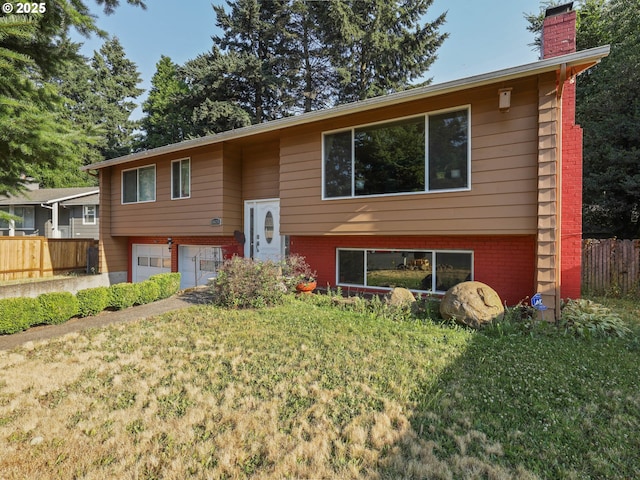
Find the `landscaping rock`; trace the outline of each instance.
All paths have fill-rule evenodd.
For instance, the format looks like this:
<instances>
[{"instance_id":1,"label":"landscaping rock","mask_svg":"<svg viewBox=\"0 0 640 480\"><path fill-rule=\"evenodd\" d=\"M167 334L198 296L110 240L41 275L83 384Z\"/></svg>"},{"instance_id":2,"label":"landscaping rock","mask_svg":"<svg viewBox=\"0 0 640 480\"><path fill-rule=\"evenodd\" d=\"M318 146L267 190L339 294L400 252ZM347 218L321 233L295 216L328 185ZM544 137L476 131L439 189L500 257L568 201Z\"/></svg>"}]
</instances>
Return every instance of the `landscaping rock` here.
<instances>
[{"instance_id":1,"label":"landscaping rock","mask_svg":"<svg viewBox=\"0 0 640 480\"><path fill-rule=\"evenodd\" d=\"M442 300L440 307L440 312L444 319L453 319L458 323L477 329L494 320L502 319L504 314L504 307L498 294L490 287L484 283L473 281L469 281L460 283L449 289Z\"/></svg>"},{"instance_id":2,"label":"landscaping rock","mask_svg":"<svg viewBox=\"0 0 640 480\"><path fill-rule=\"evenodd\" d=\"M413 294L406 288L396 287L390 293L387 298L387 304L394 306L399 306L412 305L416 300Z\"/></svg>"}]
</instances>

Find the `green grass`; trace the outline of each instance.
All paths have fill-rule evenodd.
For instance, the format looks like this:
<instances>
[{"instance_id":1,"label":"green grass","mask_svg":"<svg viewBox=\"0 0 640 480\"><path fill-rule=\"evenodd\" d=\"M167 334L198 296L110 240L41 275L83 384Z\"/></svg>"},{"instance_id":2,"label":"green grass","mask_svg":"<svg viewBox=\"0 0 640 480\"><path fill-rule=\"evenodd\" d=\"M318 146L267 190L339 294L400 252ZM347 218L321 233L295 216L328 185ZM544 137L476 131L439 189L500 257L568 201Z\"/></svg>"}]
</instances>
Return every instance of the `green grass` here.
<instances>
[{"instance_id":1,"label":"green grass","mask_svg":"<svg viewBox=\"0 0 640 480\"><path fill-rule=\"evenodd\" d=\"M543 331L526 334L510 329L477 332L431 322L395 321L333 307L317 296L270 309L234 311L202 306L153 319L78 334L0 354L0 468L3 478L430 478L519 478L640 478L640 354L640 312L633 301L605 300L632 325L634 335L623 339L579 339Z\"/></svg>"}]
</instances>

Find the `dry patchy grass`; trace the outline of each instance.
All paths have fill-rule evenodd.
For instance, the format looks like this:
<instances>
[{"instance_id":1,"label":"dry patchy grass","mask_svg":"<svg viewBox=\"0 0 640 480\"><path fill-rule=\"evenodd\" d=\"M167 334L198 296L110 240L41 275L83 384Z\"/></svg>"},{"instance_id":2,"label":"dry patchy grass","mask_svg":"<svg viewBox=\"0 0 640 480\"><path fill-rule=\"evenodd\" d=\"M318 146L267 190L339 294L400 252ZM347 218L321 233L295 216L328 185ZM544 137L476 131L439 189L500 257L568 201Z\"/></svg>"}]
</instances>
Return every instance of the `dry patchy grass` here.
<instances>
[{"instance_id":1,"label":"dry patchy grass","mask_svg":"<svg viewBox=\"0 0 640 480\"><path fill-rule=\"evenodd\" d=\"M413 322L395 322L299 301L281 307L256 311L228 311L205 306L122 326L91 330L0 354L0 477L8 479L39 478L129 478L133 479L232 478L330 478L353 479L400 478L487 478L491 479L540 478L539 463L511 458L512 436L527 435L526 426L483 425L476 409L482 401L474 396L486 395L484 383L469 393L470 376L455 371L487 354L475 347L479 336L458 328ZM470 350L480 357L466 358Z\"/></svg>"}]
</instances>

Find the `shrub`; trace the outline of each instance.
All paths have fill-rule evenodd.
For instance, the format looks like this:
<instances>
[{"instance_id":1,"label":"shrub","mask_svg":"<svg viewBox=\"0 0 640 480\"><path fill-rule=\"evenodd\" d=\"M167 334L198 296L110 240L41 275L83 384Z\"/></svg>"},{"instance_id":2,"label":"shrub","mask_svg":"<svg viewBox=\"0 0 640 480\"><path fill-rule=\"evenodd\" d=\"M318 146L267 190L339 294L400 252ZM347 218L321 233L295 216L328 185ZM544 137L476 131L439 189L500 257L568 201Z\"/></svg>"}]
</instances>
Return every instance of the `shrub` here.
<instances>
[{"instance_id":1,"label":"shrub","mask_svg":"<svg viewBox=\"0 0 640 480\"><path fill-rule=\"evenodd\" d=\"M37 298L40 304L41 315L40 315L42 323L49 324L60 324L65 322L79 313L79 303L77 298L72 294L68 292L52 292L40 294Z\"/></svg>"},{"instance_id":2,"label":"shrub","mask_svg":"<svg viewBox=\"0 0 640 480\"><path fill-rule=\"evenodd\" d=\"M180 281L181 275L178 271L173 273L167 273L157 274L152 276L147 280L155 282L159 286L160 290L158 298L161 299L167 298L175 294L179 291L180 287Z\"/></svg>"},{"instance_id":3,"label":"shrub","mask_svg":"<svg viewBox=\"0 0 640 480\"><path fill-rule=\"evenodd\" d=\"M257 308L275 305L281 303L286 292L286 287L283 282L281 266L270 261L262 262L255 261L251 259L234 256L233 258L226 260L218 271L217 277L213 283L212 288L215 303L222 306L236 308Z\"/></svg>"},{"instance_id":4,"label":"shrub","mask_svg":"<svg viewBox=\"0 0 640 480\"><path fill-rule=\"evenodd\" d=\"M564 328L567 333L571 333L577 336L589 337L592 336L610 336L623 337L630 333L631 331L619 315L606 307L590 300L582 299L576 300L569 300L562 305L560 322L559 323L560 328Z\"/></svg>"},{"instance_id":5,"label":"shrub","mask_svg":"<svg viewBox=\"0 0 640 480\"><path fill-rule=\"evenodd\" d=\"M286 286L289 290L293 290L300 283L306 283L315 281L316 277L316 272L312 270L306 261L305 257L297 254L292 254L285 258L285 259L281 264L283 280Z\"/></svg>"},{"instance_id":6,"label":"shrub","mask_svg":"<svg viewBox=\"0 0 640 480\"><path fill-rule=\"evenodd\" d=\"M85 317L98 314L109 306L109 287L96 287L78 291L76 297L79 303L79 314L81 317Z\"/></svg>"},{"instance_id":7,"label":"shrub","mask_svg":"<svg viewBox=\"0 0 640 480\"><path fill-rule=\"evenodd\" d=\"M0 334L10 334L25 330L31 326L41 322L40 307L40 302L35 298L8 298L4 299L0 299Z\"/></svg>"},{"instance_id":8,"label":"shrub","mask_svg":"<svg viewBox=\"0 0 640 480\"><path fill-rule=\"evenodd\" d=\"M159 298L160 292L160 286L156 282L147 280L137 284L138 290L138 297L135 303L139 305L147 304L153 302Z\"/></svg>"},{"instance_id":9,"label":"shrub","mask_svg":"<svg viewBox=\"0 0 640 480\"><path fill-rule=\"evenodd\" d=\"M138 289L137 284L127 283L120 283L109 286L109 306L117 310L121 310L133 306L138 298Z\"/></svg>"}]
</instances>

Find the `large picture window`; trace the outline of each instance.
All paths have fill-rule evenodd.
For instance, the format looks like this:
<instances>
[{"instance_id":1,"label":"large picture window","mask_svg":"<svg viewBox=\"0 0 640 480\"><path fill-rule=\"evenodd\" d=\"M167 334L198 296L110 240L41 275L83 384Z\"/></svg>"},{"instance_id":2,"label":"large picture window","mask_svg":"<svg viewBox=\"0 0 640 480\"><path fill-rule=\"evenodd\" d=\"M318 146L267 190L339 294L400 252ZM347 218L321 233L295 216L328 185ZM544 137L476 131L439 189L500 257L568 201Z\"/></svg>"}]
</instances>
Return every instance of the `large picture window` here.
<instances>
[{"instance_id":1,"label":"large picture window","mask_svg":"<svg viewBox=\"0 0 640 480\"><path fill-rule=\"evenodd\" d=\"M323 168L324 198L335 198L468 189L470 184L469 107L390 122L359 127L344 131L325 134L323 138Z\"/></svg>"},{"instance_id":2,"label":"large picture window","mask_svg":"<svg viewBox=\"0 0 640 480\"><path fill-rule=\"evenodd\" d=\"M338 285L379 288L385 288L403 287L411 290L443 293L453 286L461 282L473 279L473 253L468 251L406 250L376 250L354 249L337 249L337 281Z\"/></svg>"},{"instance_id":3,"label":"large picture window","mask_svg":"<svg viewBox=\"0 0 640 480\"><path fill-rule=\"evenodd\" d=\"M181 199L190 197L190 159L184 159L180 160L172 161L172 199Z\"/></svg>"},{"instance_id":4,"label":"large picture window","mask_svg":"<svg viewBox=\"0 0 640 480\"><path fill-rule=\"evenodd\" d=\"M122 203L129 203L150 202L155 201L156 191L156 172L155 165L151 165L134 169L128 170L122 172Z\"/></svg>"}]
</instances>

